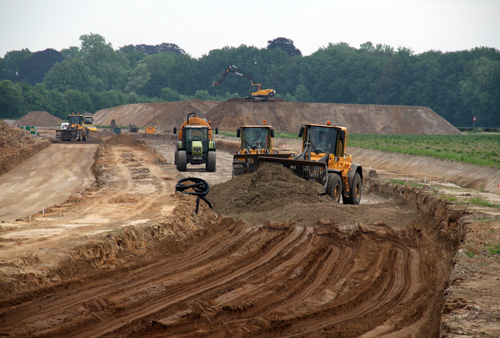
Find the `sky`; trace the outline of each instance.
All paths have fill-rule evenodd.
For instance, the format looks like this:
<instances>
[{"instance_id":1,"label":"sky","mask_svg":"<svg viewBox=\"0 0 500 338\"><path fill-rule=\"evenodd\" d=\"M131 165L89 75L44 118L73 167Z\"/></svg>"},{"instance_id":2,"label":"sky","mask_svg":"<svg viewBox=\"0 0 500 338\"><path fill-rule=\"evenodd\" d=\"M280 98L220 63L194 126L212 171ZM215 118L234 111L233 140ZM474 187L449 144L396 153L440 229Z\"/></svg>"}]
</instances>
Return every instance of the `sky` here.
<instances>
[{"instance_id":1,"label":"sky","mask_svg":"<svg viewBox=\"0 0 500 338\"><path fill-rule=\"evenodd\" d=\"M74 46L81 47L80 36L92 33L101 35L115 49L128 45L172 43L176 44L194 58L200 58L212 50L243 45L266 48L268 41L280 37L290 38L305 57L330 44L344 42L355 48L366 42L389 45L394 48L405 47L418 54L431 50L445 52L466 50L478 47L490 47L500 50L500 0L282 0L255 1L223 0L78 0L0 0L0 57L4 57L7 52L27 48L32 52L41 51L50 48L60 50Z\"/></svg>"}]
</instances>

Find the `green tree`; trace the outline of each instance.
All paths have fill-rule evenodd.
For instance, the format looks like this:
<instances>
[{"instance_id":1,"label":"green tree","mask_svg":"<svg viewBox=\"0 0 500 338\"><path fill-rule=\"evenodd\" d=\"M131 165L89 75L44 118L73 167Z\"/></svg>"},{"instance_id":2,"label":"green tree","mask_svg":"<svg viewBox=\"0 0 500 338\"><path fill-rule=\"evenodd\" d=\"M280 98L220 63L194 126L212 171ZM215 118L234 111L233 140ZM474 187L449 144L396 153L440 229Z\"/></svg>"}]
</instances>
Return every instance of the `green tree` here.
<instances>
[{"instance_id":1,"label":"green tree","mask_svg":"<svg viewBox=\"0 0 500 338\"><path fill-rule=\"evenodd\" d=\"M88 67L91 75L102 80L104 86L104 90L116 89L123 90L126 84L126 80L129 70L130 72L129 62L126 56L122 53L114 51L110 43L106 43L105 39L100 34L90 34L80 36L81 46L79 56Z\"/></svg>"},{"instance_id":2,"label":"green tree","mask_svg":"<svg viewBox=\"0 0 500 338\"><path fill-rule=\"evenodd\" d=\"M286 52L289 56L293 57L294 56L302 56L302 55L301 51L294 46L294 44L293 40L287 38L281 37L275 38L277 39L267 41L268 45L267 48L270 49L274 49L279 48Z\"/></svg>"},{"instance_id":3,"label":"green tree","mask_svg":"<svg viewBox=\"0 0 500 338\"><path fill-rule=\"evenodd\" d=\"M61 53L53 49L46 49L46 50L34 53L21 64L19 74L19 79L26 81L32 85L42 82L45 75L52 67L56 63L62 61L63 57Z\"/></svg>"},{"instance_id":4,"label":"green tree","mask_svg":"<svg viewBox=\"0 0 500 338\"><path fill-rule=\"evenodd\" d=\"M49 105L48 112L55 116L56 116L64 120L69 112L68 103L63 93L60 92L54 89L48 91L48 99Z\"/></svg>"},{"instance_id":5,"label":"green tree","mask_svg":"<svg viewBox=\"0 0 500 338\"><path fill-rule=\"evenodd\" d=\"M2 63L0 69L0 79L7 79L13 81L11 82L16 82L20 80L19 75L23 62L29 58L33 54L27 49L23 49L19 51L11 51L6 53L4 59L3 57Z\"/></svg>"},{"instance_id":6,"label":"green tree","mask_svg":"<svg viewBox=\"0 0 500 338\"><path fill-rule=\"evenodd\" d=\"M23 92L23 111L27 113L33 111L49 111L49 96L48 92L42 84L38 84L34 87L30 87Z\"/></svg>"},{"instance_id":7,"label":"green tree","mask_svg":"<svg viewBox=\"0 0 500 338\"><path fill-rule=\"evenodd\" d=\"M151 74L148 70L148 67L145 61L140 61L132 72L128 78L128 81L125 87L125 92L130 92L132 91L137 93L141 93L143 89L148 83L151 79Z\"/></svg>"},{"instance_id":8,"label":"green tree","mask_svg":"<svg viewBox=\"0 0 500 338\"><path fill-rule=\"evenodd\" d=\"M81 113L90 112L94 111L90 97L87 93L84 93L74 89L69 89L64 92L64 96L68 104L68 108L70 112Z\"/></svg>"},{"instance_id":9,"label":"green tree","mask_svg":"<svg viewBox=\"0 0 500 338\"><path fill-rule=\"evenodd\" d=\"M170 88L166 87L161 90L161 94L160 98L165 101L168 102L174 102L183 100L183 96L181 95L176 91Z\"/></svg>"},{"instance_id":10,"label":"green tree","mask_svg":"<svg viewBox=\"0 0 500 338\"><path fill-rule=\"evenodd\" d=\"M44 78L43 84L49 89L56 89L62 92L71 89L82 91L89 91L92 87L92 79L89 68L80 60L75 60L71 61L65 61L55 64L47 73Z\"/></svg>"},{"instance_id":11,"label":"green tree","mask_svg":"<svg viewBox=\"0 0 500 338\"><path fill-rule=\"evenodd\" d=\"M482 56L467 65L466 70L467 78L460 83L462 96L465 104L476 117L478 121L478 125L487 126L496 126L500 125L500 61L494 60Z\"/></svg>"},{"instance_id":12,"label":"green tree","mask_svg":"<svg viewBox=\"0 0 500 338\"><path fill-rule=\"evenodd\" d=\"M195 99L202 100L210 100L212 99L210 95L207 90L197 90L194 96Z\"/></svg>"},{"instance_id":13,"label":"green tree","mask_svg":"<svg viewBox=\"0 0 500 338\"><path fill-rule=\"evenodd\" d=\"M11 118L11 119L20 117L22 112L21 107L22 107L23 99L22 90L10 80L4 80L0 82L0 116L3 118Z\"/></svg>"}]
</instances>

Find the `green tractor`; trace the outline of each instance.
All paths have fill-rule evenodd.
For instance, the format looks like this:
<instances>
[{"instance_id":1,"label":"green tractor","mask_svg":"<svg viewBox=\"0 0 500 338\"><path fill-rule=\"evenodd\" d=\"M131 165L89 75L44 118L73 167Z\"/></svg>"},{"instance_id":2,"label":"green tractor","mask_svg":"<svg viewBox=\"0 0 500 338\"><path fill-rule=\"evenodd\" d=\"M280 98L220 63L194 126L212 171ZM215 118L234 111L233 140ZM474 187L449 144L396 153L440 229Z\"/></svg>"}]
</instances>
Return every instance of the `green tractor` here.
<instances>
[{"instance_id":1,"label":"green tractor","mask_svg":"<svg viewBox=\"0 0 500 338\"><path fill-rule=\"evenodd\" d=\"M195 113L189 113L186 120L179 129L179 136L175 151L175 163L179 171L186 171L188 163L195 165L202 164L206 164L206 172L216 172L216 149L215 142L212 137L212 129L209 121L203 118L197 117ZM177 134L177 130L175 127L172 133ZM214 133L218 134L218 130L216 128Z\"/></svg>"}]
</instances>

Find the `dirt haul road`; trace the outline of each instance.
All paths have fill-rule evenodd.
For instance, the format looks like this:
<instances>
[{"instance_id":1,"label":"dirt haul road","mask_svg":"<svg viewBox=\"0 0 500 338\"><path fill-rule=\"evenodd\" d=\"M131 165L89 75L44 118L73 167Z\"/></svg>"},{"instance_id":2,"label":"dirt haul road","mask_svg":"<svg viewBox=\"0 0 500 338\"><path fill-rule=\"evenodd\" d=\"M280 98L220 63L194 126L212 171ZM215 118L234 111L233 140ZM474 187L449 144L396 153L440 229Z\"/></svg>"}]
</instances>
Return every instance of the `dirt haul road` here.
<instances>
[{"instance_id":1,"label":"dirt haul road","mask_svg":"<svg viewBox=\"0 0 500 338\"><path fill-rule=\"evenodd\" d=\"M212 211L202 202L199 215L194 213L195 197L173 194L175 182L182 176L155 151L124 134L110 139L98 148L93 169L97 182L78 197L22 221L2 224L0 336L83 337L298 337L438 337L444 292L451 267L453 253L462 231L458 223L463 211L431 197L419 195L414 189L401 188L394 193L407 199L393 198L389 188L381 184L369 185L378 195L377 202L355 206L334 204L328 197L317 195L317 186L298 178L283 168L268 166L251 175L240 176L212 187L208 199L215 205ZM230 172L225 159L231 155L218 152L218 171ZM193 168L187 175L204 176Z\"/></svg>"}]
</instances>

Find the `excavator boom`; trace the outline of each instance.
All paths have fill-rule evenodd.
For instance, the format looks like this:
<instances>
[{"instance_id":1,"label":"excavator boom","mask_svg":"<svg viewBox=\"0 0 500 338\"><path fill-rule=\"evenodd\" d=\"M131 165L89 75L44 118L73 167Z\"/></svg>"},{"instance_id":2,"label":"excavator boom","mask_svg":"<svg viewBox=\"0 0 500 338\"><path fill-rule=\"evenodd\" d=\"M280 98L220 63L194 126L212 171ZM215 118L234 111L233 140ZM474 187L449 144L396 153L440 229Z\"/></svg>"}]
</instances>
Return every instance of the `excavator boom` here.
<instances>
[{"instance_id":1,"label":"excavator boom","mask_svg":"<svg viewBox=\"0 0 500 338\"><path fill-rule=\"evenodd\" d=\"M250 96L244 99L248 101L268 101L269 98L276 95L276 91L273 89L261 89L263 83L257 83L251 74L245 72L237 67L233 65L229 65L226 69L218 79L212 83L212 87L216 86L221 84L227 76L231 72L246 79L250 80L251 84L250 89Z\"/></svg>"}]
</instances>

